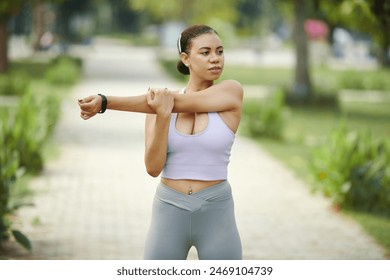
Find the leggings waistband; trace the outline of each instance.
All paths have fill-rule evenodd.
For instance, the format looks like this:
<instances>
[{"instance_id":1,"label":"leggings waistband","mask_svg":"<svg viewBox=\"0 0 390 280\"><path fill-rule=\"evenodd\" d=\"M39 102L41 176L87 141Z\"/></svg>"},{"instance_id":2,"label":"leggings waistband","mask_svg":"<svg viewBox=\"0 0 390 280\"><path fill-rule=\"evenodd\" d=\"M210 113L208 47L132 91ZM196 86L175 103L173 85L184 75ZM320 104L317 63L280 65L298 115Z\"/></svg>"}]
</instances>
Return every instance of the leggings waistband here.
<instances>
[{"instance_id":1,"label":"leggings waistband","mask_svg":"<svg viewBox=\"0 0 390 280\"><path fill-rule=\"evenodd\" d=\"M173 189L166 185L161 182L158 184L155 197L160 200L173 205L180 208L190 211L195 211L201 208L203 205L216 203L227 200L232 198L232 194L231 187L227 180L222 182L204 189L191 195L184 194Z\"/></svg>"}]
</instances>

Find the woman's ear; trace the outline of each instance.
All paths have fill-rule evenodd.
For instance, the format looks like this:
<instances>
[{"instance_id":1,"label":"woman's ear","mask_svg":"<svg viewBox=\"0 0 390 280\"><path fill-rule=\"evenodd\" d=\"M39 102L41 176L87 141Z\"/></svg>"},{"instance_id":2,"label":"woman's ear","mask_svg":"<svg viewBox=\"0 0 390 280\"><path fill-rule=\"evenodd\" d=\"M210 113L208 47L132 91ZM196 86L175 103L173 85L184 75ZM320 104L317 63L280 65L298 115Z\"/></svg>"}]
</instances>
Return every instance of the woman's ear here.
<instances>
[{"instance_id":1,"label":"woman's ear","mask_svg":"<svg viewBox=\"0 0 390 280\"><path fill-rule=\"evenodd\" d=\"M188 67L189 67L189 57L187 53L183 52L180 54L180 58L184 65Z\"/></svg>"}]
</instances>

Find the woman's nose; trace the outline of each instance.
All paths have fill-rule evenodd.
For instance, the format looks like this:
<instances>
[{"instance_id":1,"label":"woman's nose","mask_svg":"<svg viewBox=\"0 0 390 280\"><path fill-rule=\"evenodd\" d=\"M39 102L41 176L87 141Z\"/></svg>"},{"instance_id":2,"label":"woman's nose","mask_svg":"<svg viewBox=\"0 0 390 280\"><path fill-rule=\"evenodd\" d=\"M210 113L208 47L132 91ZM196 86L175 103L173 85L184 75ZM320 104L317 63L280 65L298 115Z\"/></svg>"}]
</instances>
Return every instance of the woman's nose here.
<instances>
[{"instance_id":1,"label":"woman's nose","mask_svg":"<svg viewBox=\"0 0 390 280\"><path fill-rule=\"evenodd\" d=\"M212 54L210 57L210 62L217 63L215 62L219 62L219 56L216 54Z\"/></svg>"}]
</instances>

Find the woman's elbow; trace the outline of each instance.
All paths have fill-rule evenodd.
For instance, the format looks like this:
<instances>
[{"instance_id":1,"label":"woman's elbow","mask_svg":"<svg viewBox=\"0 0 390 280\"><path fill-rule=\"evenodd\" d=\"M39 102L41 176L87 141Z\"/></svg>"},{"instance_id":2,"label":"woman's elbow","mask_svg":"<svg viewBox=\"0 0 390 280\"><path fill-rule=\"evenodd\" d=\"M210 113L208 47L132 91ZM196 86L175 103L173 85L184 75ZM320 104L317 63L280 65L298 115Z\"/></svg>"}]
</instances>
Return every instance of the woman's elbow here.
<instances>
[{"instance_id":1,"label":"woman's elbow","mask_svg":"<svg viewBox=\"0 0 390 280\"><path fill-rule=\"evenodd\" d=\"M160 174L162 170L161 168L152 167L150 166L146 166L146 170L149 175L153 177L158 177Z\"/></svg>"}]
</instances>

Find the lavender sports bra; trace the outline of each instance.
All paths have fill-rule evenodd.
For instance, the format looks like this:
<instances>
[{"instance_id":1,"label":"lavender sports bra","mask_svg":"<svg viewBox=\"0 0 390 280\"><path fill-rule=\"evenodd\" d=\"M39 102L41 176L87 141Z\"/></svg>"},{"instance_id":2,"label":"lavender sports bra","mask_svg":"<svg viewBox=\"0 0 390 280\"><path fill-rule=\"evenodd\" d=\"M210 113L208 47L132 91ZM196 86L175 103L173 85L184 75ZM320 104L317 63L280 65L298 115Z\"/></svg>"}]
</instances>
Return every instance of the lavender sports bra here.
<instances>
[{"instance_id":1,"label":"lavender sports bra","mask_svg":"<svg viewBox=\"0 0 390 280\"><path fill-rule=\"evenodd\" d=\"M173 113L171 118L168 136L168 145L166 162L163 170L162 177L172 179L186 179L210 181L213 180L226 180L228 165L230 160L231 148L235 139L235 135L229 127L225 123L217 112L208 113L208 125L206 129L198 134L190 135L181 133L176 130L177 113Z\"/></svg>"}]
</instances>

